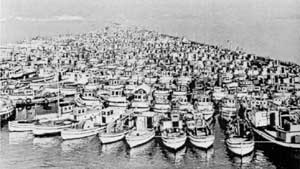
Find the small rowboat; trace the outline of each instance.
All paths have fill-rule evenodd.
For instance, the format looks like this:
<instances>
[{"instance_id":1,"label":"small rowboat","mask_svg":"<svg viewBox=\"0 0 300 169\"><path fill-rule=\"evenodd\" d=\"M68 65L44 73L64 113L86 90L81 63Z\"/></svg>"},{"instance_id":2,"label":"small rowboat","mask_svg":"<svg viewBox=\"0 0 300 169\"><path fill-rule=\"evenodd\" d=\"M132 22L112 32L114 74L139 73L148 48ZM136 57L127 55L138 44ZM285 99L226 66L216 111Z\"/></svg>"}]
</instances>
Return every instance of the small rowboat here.
<instances>
[{"instance_id":1,"label":"small rowboat","mask_svg":"<svg viewBox=\"0 0 300 169\"><path fill-rule=\"evenodd\" d=\"M141 131L134 130L128 133L128 135L126 135L126 141L130 148L132 148L146 143L153 139L155 136L155 132L152 128L151 130L147 130Z\"/></svg>"}]
</instances>

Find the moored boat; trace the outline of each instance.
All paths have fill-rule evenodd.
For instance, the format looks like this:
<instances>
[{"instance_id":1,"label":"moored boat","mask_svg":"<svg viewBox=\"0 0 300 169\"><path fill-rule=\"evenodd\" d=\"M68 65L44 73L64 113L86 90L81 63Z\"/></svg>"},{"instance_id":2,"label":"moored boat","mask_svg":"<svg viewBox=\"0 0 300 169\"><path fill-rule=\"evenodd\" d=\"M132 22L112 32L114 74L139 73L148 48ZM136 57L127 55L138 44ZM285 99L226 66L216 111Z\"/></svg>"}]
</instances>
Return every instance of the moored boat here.
<instances>
[{"instance_id":1,"label":"moored boat","mask_svg":"<svg viewBox=\"0 0 300 169\"><path fill-rule=\"evenodd\" d=\"M34 124L38 121L36 120L18 120L14 121L9 121L8 124L8 130L12 132L17 132L28 131L32 131L34 128Z\"/></svg>"},{"instance_id":2,"label":"moored boat","mask_svg":"<svg viewBox=\"0 0 300 169\"><path fill-rule=\"evenodd\" d=\"M79 139L82 138L91 136L95 136L96 135L101 131L105 129L105 126L95 126L94 122L90 120L85 120L75 125L71 128L68 128L61 131L61 136L63 140Z\"/></svg>"},{"instance_id":3,"label":"moored boat","mask_svg":"<svg viewBox=\"0 0 300 169\"><path fill-rule=\"evenodd\" d=\"M249 111L247 115L253 127L254 132L265 140L275 145L292 150L300 150L300 122L299 124L300 111L297 107L295 110L284 108L279 108L279 110L272 110L268 111L264 110L257 110Z\"/></svg>"},{"instance_id":4,"label":"moored boat","mask_svg":"<svg viewBox=\"0 0 300 169\"><path fill-rule=\"evenodd\" d=\"M6 122L13 116L14 110L14 106L13 108L12 103L11 101L4 98L0 98L0 124L1 125L2 125L2 122ZM2 127L3 126L0 126L0 128Z\"/></svg>"},{"instance_id":5,"label":"moored boat","mask_svg":"<svg viewBox=\"0 0 300 169\"><path fill-rule=\"evenodd\" d=\"M52 120L47 122L39 123L41 124L36 124L33 129L32 132L34 136L43 136L56 135L60 135L61 131L64 129L72 127L73 124L77 122L77 121L72 120L68 119L64 119L66 120Z\"/></svg>"},{"instance_id":6,"label":"moored boat","mask_svg":"<svg viewBox=\"0 0 300 169\"><path fill-rule=\"evenodd\" d=\"M130 148L132 148L146 143L153 139L155 137L155 133L154 129L149 129L151 130L145 130L141 131L135 130L131 132L128 133L128 135L126 135L126 141Z\"/></svg>"},{"instance_id":7,"label":"moored boat","mask_svg":"<svg viewBox=\"0 0 300 169\"><path fill-rule=\"evenodd\" d=\"M177 150L185 145L187 139L187 135L186 134L183 130L183 124L182 120L179 120L180 116L180 114L172 114L171 116L173 120L167 119L163 119L161 122L161 138L164 145L168 148L175 150Z\"/></svg>"},{"instance_id":8,"label":"moored boat","mask_svg":"<svg viewBox=\"0 0 300 169\"><path fill-rule=\"evenodd\" d=\"M197 119L195 120L189 120L185 123L187 123L187 128L188 138L191 144L196 147L206 149L210 148L213 144L215 139L215 137L212 131L209 127L209 126L204 119Z\"/></svg>"},{"instance_id":9,"label":"moored boat","mask_svg":"<svg viewBox=\"0 0 300 169\"><path fill-rule=\"evenodd\" d=\"M239 119L237 119L228 124L226 132L227 136L226 140L226 144L229 150L233 153L237 155L243 156L248 154L252 152L254 149L254 145L255 145L253 133L247 121L245 120Z\"/></svg>"},{"instance_id":10,"label":"moored boat","mask_svg":"<svg viewBox=\"0 0 300 169\"><path fill-rule=\"evenodd\" d=\"M129 131L131 129L132 123L130 120L130 113L129 113L125 115L121 115L124 117L119 118L112 122L108 124L104 132L99 132L99 138L101 142L101 143L106 144L116 142L121 140L125 138L125 136ZM127 125L125 124L126 122L127 124Z\"/></svg>"},{"instance_id":11,"label":"moored boat","mask_svg":"<svg viewBox=\"0 0 300 169\"><path fill-rule=\"evenodd\" d=\"M130 148L132 148L146 143L153 139L155 136L155 131L153 128L154 116L156 115L152 112L144 112L140 115L137 115L136 122L136 126L135 130L130 131L125 137L126 141Z\"/></svg>"}]
</instances>

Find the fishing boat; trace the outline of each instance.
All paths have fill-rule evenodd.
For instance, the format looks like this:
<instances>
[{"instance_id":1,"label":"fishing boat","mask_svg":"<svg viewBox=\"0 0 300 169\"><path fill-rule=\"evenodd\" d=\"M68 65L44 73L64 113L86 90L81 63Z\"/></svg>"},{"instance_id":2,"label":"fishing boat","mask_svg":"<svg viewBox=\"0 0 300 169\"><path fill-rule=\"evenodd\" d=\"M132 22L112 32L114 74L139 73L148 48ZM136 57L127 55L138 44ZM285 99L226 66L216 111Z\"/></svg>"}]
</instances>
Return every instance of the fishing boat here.
<instances>
[{"instance_id":1,"label":"fishing boat","mask_svg":"<svg viewBox=\"0 0 300 169\"><path fill-rule=\"evenodd\" d=\"M99 132L99 138L101 142L101 143L106 144L116 142L121 140L125 138L125 136L129 131L132 128L133 124L130 118L131 118L130 116L131 112L127 112L129 113L122 114L120 118L117 119L112 122L108 123L108 124L104 132Z\"/></svg>"},{"instance_id":2,"label":"fishing boat","mask_svg":"<svg viewBox=\"0 0 300 169\"><path fill-rule=\"evenodd\" d=\"M195 102L195 108L196 110L201 112L203 115L204 119L208 121L209 120L213 117L214 111L213 103L208 95L202 94L204 95L199 96Z\"/></svg>"},{"instance_id":3,"label":"fishing boat","mask_svg":"<svg viewBox=\"0 0 300 169\"><path fill-rule=\"evenodd\" d=\"M60 86L59 77L61 73L60 70L60 64L58 65L58 69L57 78L58 76L57 83L58 90L57 101L57 118L41 122L36 123L32 131L33 135L36 136L42 136L55 135L59 135L63 129L69 128L73 126L75 124L79 122L73 119L63 117L63 114L67 114L66 115L70 114L73 110L73 105L68 103L61 103L59 97L60 99Z\"/></svg>"},{"instance_id":4,"label":"fishing boat","mask_svg":"<svg viewBox=\"0 0 300 169\"><path fill-rule=\"evenodd\" d=\"M183 130L183 122L184 121L180 120L180 114L173 113L175 114L171 114L171 119L162 119L161 122L161 127L160 125L162 143L168 148L175 150L177 150L185 145L187 139L187 135L186 134Z\"/></svg>"},{"instance_id":5,"label":"fishing boat","mask_svg":"<svg viewBox=\"0 0 300 169\"><path fill-rule=\"evenodd\" d=\"M144 144L150 141L155 137L155 133L154 129L151 129L147 130L135 130L128 133L128 135L126 135L126 141L130 148L136 147L140 145Z\"/></svg>"},{"instance_id":6,"label":"fishing boat","mask_svg":"<svg viewBox=\"0 0 300 169\"><path fill-rule=\"evenodd\" d=\"M59 119L57 120L52 120L45 122L35 124L33 129L32 132L34 136L45 136L60 135L62 130L68 128L73 127L71 126L75 125L73 124L78 122L71 119L62 119L64 120Z\"/></svg>"},{"instance_id":7,"label":"fishing boat","mask_svg":"<svg viewBox=\"0 0 300 169\"><path fill-rule=\"evenodd\" d=\"M168 113L166 112L170 111L171 107L169 98L170 94L170 91L168 89L164 88L163 89L160 85L160 88L156 89L153 94L154 96L153 110L156 112L163 113Z\"/></svg>"},{"instance_id":8,"label":"fishing boat","mask_svg":"<svg viewBox=\"0 0 300 169\"><path fill-rule=\"evenodd\" d=\"M291 108L282 108L275 110L254 110L248 112L248 117L253 127L253 131L259 136L265 140L271 143L280 147L286 148L290 150L295 150L299 151L300 149L300 109L296 107L295 109Z\"/></svg>"},{"instance_id":9,"label":"fishing boat","mask_svg":"<svg viewBox=\"0 0 300 169\"><path fill-rule=\"evenodd\" d=\"M188 120L186 123L187 127L188 138L191 144L196 147L206 149L210 148L213 144L215 139L215 137L212 131L212 130L203 118L196 118L198 119L193 120L195 119Z\"/></svg>"},{"instance_id":10,"label":"fishing boat","mask_svg":"<svg viewBox=\"0 0 300 169\"><path fill-rule=\"evenodd\" d=\"M174 102L178 105L176 105L178 109L179 110L183 111L192 109L193 106L192 105L189 101L187 96L188 94L188 88L186 84L178 84L177 86L176 84L176 89L172 91L171 100L173 104Z\"/></svg>"},{"instance_id":11,"label":"fishing boat","mask_svg":"<svg viewBox=\"0 0 300 169\"><path fill-rule=\"evenodd\" d=\"M93 120L88 119L82 121L77 124L73 125L72 128L68 128L61 131L61 138L64 140L78 139L96 135L101 131L105 129L105 126L96 126Z\"/></svg>"},{"instance_id":12,"label":"fishing boat","mask_svg":"<svg viewBox=\"0 0 300 169\"><path fill-rule=\"evenodd\" d=\"M213 92L212 96L214 100L219 101L223 99L228 94L228 90L227 92L224 88L220 87L215 87L213 88Z\"/></svg>"},{"instance_id":13,"label":"fishing boat","mask_svg":"<svg viewBox=\"0 0 300 169\"><path fill-rule=\"evenodd\" d=\"M127 100L126 96L124 94L124 86L121 81L120 78L113 78L109 79L109 85L103 87L108 90L110 94L109 97L106 98L106 102L107 101L109 106L112 107L121 107L126 108L128 106L129 102Z\"/></svg>"},{"instance_id":14,"label":"fishing boat","mask_svg":"<svg viewBox=\"0 0 300 169\"><path fill-rule=\"evenodd\" d=\"M128 133L125 138L127 143L128 144L130 148L136 147L138 146L146 143L153 139L155 136L155 131L153 127L153 122L155 114L152 112L144 112L141 114L137 115L136 122L136 128Z\"/></svg>"},{"instance_id":15,"label":"fishing boat","mask_svg":"<svg viewBox=\"0 0 300 169\"><path fill-rule=\"evenodd\" d=\"M237 116L238 108L237 100L235 99L233 95L230 95L222 99L222 101L220 109L220 114L221 112L220 116L223 121L227 122L236 117Z\"/></svg>"},{"instance_id":16,"label":"fishing boat","mask_svg":"<svg viewBox=\"0 0 300 169\"><path fill-rule=\"evenodd\" d=\"M2 125L2 122L7 122L13 115L14 109L12 101L6 98L0 98L0 124L1 125ZM0 128L2 127L3 126L0 126Z\"/></svg>"},{"instance_id":17,"label":"fishing boat","mask_svg":"<svg viewBox=\"0 0 300 169\"><path fill-rule=\"evenodd\" d=\"M151 96L150 94L151 90L150 86L144 84L137 87L133 90L133 98L132 102L130 106L133 110L133 111L138 113L140 112L149 111L150 109L150 104Z\"/></svg>"},{"instance_id":18,"label":"fishing boat","mask_svg":"<svg viewBox=\"0 0 300 169\"><path fill-rule=\"evenodd\" d=\"M23 88L21 89L9 88L11 89L5 89L5 91L4 92L7 97L15 104L18 102L22 102L24 103L29 101L30 99L30 103L36 95L34 90L31 88L28 87L24 89Z\"/></svg>"},{"instance_id":19,"label":"fishing boat","mask_svg":"<svg viewBox=\"0 0 300 169\"><path fill-rule=\"evenodd\" d=\"M226 144L229 150L233 153L240 156L244 156L250 153L254 150L254 143L255 145L253 133L247 121L242 119L235 119L228 124L226 132L227 136L226 140Z\"/></svg>"},{"instance_id":20,"label":"fishing boat","mask_svg":"<svg viewBox=\"0 0 300 169\"><path fill-rule=\"evenodd\" d=\"M15 132L32 131L34 128L34 124L38 121L34 119L31 120L21 120L9 121L8 124L8 130L11 132Z\"/></svg>"},{"instance_id":21,"label":"fishing boat","mask_svg":"<svg viewBox=\"0 0 300 169\"><path fill-rule=\"evenodd\" d=\"M101 99L96 96L96 92L94 90L90 90L84 89L83 93L77 94L76 94L74 99L77 104L91 107L95 107L101 105L102 103L101 104Z\"/></svg>"}]
</instances>

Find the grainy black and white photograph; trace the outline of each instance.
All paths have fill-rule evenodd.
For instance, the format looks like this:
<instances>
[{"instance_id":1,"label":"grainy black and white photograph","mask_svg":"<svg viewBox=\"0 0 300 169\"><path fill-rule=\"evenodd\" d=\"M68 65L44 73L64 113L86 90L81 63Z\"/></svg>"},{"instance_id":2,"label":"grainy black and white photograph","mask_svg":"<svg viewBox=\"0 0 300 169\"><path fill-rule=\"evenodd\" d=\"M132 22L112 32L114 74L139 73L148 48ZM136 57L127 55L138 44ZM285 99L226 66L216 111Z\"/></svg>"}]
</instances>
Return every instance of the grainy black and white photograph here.
<instances>
[{"instance_id":1,"label":"grainy black and white photograph","mask_svg":"<svg viewBox=\"0 0 300 169\"><path fill-rule=\"evenodd\" d=\"M300 0L0 0L0 169L213 169L300 169Z\"/></svg>"}]
</instances>

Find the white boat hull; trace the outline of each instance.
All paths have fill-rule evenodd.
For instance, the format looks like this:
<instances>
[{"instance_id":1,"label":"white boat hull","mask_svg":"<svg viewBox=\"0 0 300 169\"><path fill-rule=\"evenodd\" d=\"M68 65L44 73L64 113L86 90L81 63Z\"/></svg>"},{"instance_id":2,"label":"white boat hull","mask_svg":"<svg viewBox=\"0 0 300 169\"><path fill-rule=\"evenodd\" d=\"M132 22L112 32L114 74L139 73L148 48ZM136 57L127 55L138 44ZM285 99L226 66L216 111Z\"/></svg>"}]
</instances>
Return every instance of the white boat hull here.
<instances>
[{"instance_id":1,"label":"white boat hull","mask_svg":"<svg viewBox=\"0 0 300 169\"><path fill-rule=\"evenodd\" d=\"M215 138L215 136L214 135L202 136L197 136L199 137L191 135L189 136L188 136L190 143L195 146L199 148L207 149L213 145Z\"/></svg>"},{"instance_id":2,"label":"white boat hull","mask_svg":"<svg viewBox=\"0 0 300 169\"><path fill-rule=\"evenodd\" d=\"M11 132L17 132L32 131L34 128L34 123L18 123L18 121L9 121L8 124L8 130Z\"/></svg>"},{"instance_id":3,"label":"white boat hull","mask_svg":"<svg viewBox=\"0 0 300 169\"><path fill-rule=\"evenodd\" d=\"M86 138L84 137L94 136L98 134L100 130L102 130L105 128L92 128L88 129L66 129L61 131L61 136L63 140L68 140L75 139Z\"/></svg>"},{"instance_id":4,"label":"white boat hull","mask_svg":"<svg viewBox=\"0 0 300 169\"><path fill-rule=\"evenodd\" d=\"M116 142L121 140L124 139L125 135L125 132L121 132L123 133L99 133L99 138L102 143L105 144Z\"/></svg>"},{"instance_id":5,"label":"white boat hull","mask_svg":"<svg viewBox=\"0 0 300 169\"><path fill-rule=\"evenodd\" d=\"M269 134L268 134L264 131L258 130L260 129L253 128L254 132L263 138L269 141L274 144L282 147L300 150L300 144L298 143L288 143L281 141L277 140L272 136Z\"/></svg>"},{"instance_id":6,"label":"white boat hull","mask_svg":"<svg viewBox=\"0 0 300 169\"><path fill-rule=\"evenodd\" d=\"M112 107L127 107L128 105L128 103L119 103L113 102L109 102L108 105Z\"/></svg>"},{"instance_id":7,"label":"white boat hull","mask_svg":"<svg viewBox=\"0 0 300 169\"><path fill-rule=\"evenodd\" d=\"M203 116L205 120L208 120L213 117L214 112L212 111L205 111L207 112L203 112Z\"/></svg>"},{"instance_id":8,"label":"white boat hull","mask_svg":"<svg viewBox=\"0 0 300 169\"><path fill-rule=\"evenodd\" d=\"M63 129L69 128L73 125L67 125L63 126L34 126L33 130L32 131L33 135L36 136L42 136L51 135L60 134Z\"/></svg>"},{"instance_id":9,"label":"white boat hull","mask_svg":"<svg viewBox=\"0 0 300 169\"><path fill-rule=\"evenodd\" d=\"M227 144L229 150L233 153L237 155L243 156L248 154L252 152L254 149L254 140L252 140L246 141L245 139L237 138L230 138L226 140L226 144Z\"/></svg>"},{"instance_id":10,"label":"white boat hull","mask_svg":"<svg viewBox=\"0 0 300 169\"><path fill-rule=\"evenodd\" d=\"M153 139L155 136L155 134L154 129L153 131L149 131L144 135L139 136L135 135L128 134L126 137L126 141L128 144L130 148L132 148L146 143Z\"/></svg>"},{"instance_id":11,"label":"white boat hull","mask_svg":"<svg viewBox=\"0 0 300 169\"><path fill-rule=\"evenodd\" d=\"M172 149L175 150L179 149L180 148L185 145L185 143L187 138L186 134L185 136L170 138L163 136L162 137L163 144L167 147Z\"/></svg>"}]
</instances>

